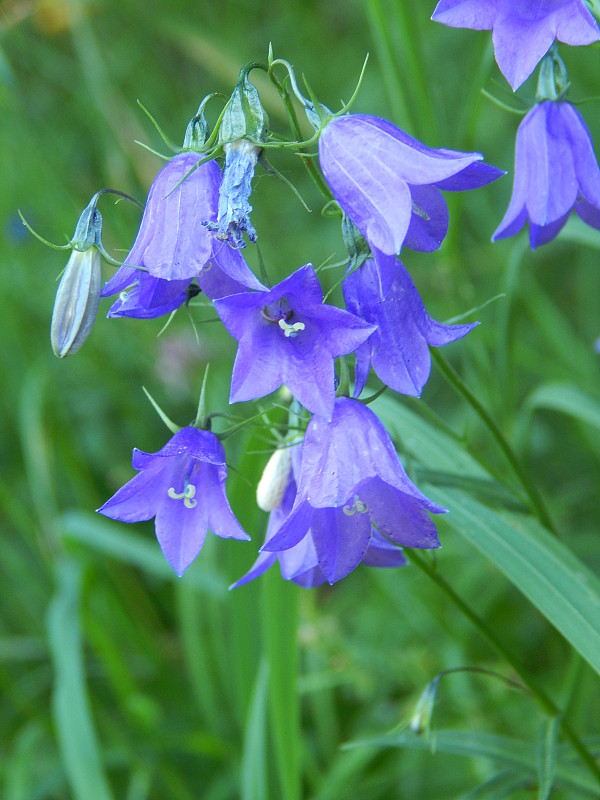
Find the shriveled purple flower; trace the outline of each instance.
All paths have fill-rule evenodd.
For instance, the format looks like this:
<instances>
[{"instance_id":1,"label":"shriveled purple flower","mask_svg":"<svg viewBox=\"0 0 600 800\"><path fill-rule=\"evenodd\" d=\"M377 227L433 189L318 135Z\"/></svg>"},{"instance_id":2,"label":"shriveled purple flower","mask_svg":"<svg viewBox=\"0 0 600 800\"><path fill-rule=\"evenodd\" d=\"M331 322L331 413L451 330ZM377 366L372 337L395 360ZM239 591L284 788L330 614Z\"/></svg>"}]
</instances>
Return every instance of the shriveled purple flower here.
<instances>
[{"instance_id":1,"label":"shriveled purple flower","mask_svg":"<svg viewBox=\"0 0 600 800\"><path fill-rule=\"evenodd\" d=\"M520 124L516 137L515 170L512 197L504 218L493 236L493 240L509 237L517 233L528 220L531 247L535 248L552 240L565 224L573 209L584 222L600 230L600 172L589 130L579 112L568 102L543 101L531 109Z\"/></svg>"},{"instance_id":2,"label":"shriveled purple flower","mask_svg":"<svg viewBox=\"0 0 600 800\"><path fill-rule=\"evenodd\" d=\"M278 561L283 578L306 588L312 588L328 581L320 567L317 554L310 530L301 541L289 549L276 552L269 552L263 548L250 570L229 588L233 589L243 585L260 576ZM364 566L391 567L405 566L407 562L400 548L387 540L377 530L373 529L370 541L361 562ZM265 546L270 542L290 513L296 496L296 482L292 475L281 504L270 513L265 540Z\"/></svg>"},{"instance_id":3,"label":"shriveled purple flower","mask_svg":"<svg viewBox=\"0 0 600 800\"><path fill-rule=\"evenodd\" d=\"M216 230L218 239L229 242L237 249L247 246L242 235L246 233L250 242L256 242L257 237L256 232L250 220L251 206L248 201L252 190L251 183L261 148L246 139L239 139L224 145L225 163L222 186L220 191L218 209L218 219L216 224L212 223L207 226L210 230Z\"/></svg>"},{"instance_id":4,"label":"shriveled purple flower","mask_svg":"<svg viewBox=\"0 0 600 800\"><path fill-rule=\"evenodd\" d=\"M600 31L594 18L583 0L440 0L431 19L449 26L479 30L491 30L496 60L500 69L515 91L531 74L538 63L556 39L570 45L586 45L600 39Z\"/></svg>"},{"instance_id":5,"label":"shriveled purple flower","mask_svg":"<svg viewBox=\"0 0 600 800\"><path fill-rule=\"evenodd\" d=\"M372 364L377 376L392 389L407 395L419 396L429 376L431 363L429 346L443 346L464 336L478 324L446 325L433 320L428 314L409 274L398 258L380 256L376 259L368 259L354 272L344 280L343 291L347 309L377 327L366 342L356 350L355 389L356 397L363 391Z\"/></svg>"},{"instance_id":6,"label":"shriveled purple flower","mask_svg":"<svg viewBox=\"0 0 600 800\"><path fill-rule=\"evenodd\" d=\"M252 400L267 395L284 383L304 407L330 420L334 402L334 358L353 352L372 333L374 327L346 311L323 304L323 294L314 268L308 263L271 289L258 292L246 292L213 301L215 308L229 332L239 343L233 369L230 402Z\"/></svg>"},{"instance_id":7,"label":"shriveled purple flower","mask_svg":"<svg viewBox=\"0 0 600 800\"><path fill-rule=\"evenodd\" d=\"M317 416L312 418L307 428L302 451L302 463L297 495L290 514L262 549L267 552L277 552L296 547L310 532L320 570L331 584L348 574L363 560L372 541L373 525L386 538L397 545L426 549L440 547L436 529L427 512L444 513L444 509L426 498L409 479L402 466L389 436L375 414L360 401L342 397L336 399L331 423Z\"/></svg>"},{"instance_id":8,"label":"shriveled purple flower","mask_svg":"<svg viewBox=\"0 0 600 800\"><path fill-rule=\"evenodd\" d=\"M438 189L454 191L478 188L500 177L503 172L482 162L482 154L429 148L412 138L388 121L373 116L357 114L334 118L325 127L319 139L319 159L322 170L336 200L373 249L388 255L396 255L404 245L414 250L429 251L439 248L447 232L448 218L446 203Z\"/></svg>"},{"instance_id":9,"label":"shriveled purple flower","mask_svg":"<svg viewBox=\"0 0 600 800\"><path fill-rule=\"evenodd\" d=\"M157 537L165 558L180 577L202 549L208 528L221 538L249 539L232 512L225 491L227 471L224 448L216 436L208 431L187 426L175 434L161 450L152 454L133 449L133 467L140 471L97 511L108 517L125 522L144 521L156 516L155 525Z\"/></svg>"}]
</instances>

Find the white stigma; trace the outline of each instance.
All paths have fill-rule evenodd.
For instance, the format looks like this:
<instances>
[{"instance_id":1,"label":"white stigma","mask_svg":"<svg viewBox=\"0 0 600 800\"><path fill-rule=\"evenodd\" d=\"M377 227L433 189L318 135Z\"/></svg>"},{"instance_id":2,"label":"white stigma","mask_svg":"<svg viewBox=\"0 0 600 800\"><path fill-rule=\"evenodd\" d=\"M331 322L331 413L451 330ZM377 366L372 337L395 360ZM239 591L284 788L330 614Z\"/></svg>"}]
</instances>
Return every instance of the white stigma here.
<instances>
[{"instance_id":1,"label":"white stigma","mask_svg":"<svg viewBox=\"0 0 600 800\"><path fill-rule=\"evenodd\" d=\"M286 320L281 317L278 321L279 327L283 330L286 337L287 338L293 337L297 336L298 332L305 330L305 324L301 322L297 322L292 325L286 322Z\"/></svg>"},{"instance_id":2,"label":"white stigma","mask_svg":"<svg viewBox=\"0 0 600 800\"><path fill-rule=\"evenodd\" d=\"M175 491L174 487L169 488L168 492L168 496L172 499L180 500L183 499L184 505L187 508L194 508L197 504L197 500L194 499L196 491L196 487L192 484L186 484L184 491L185 492L179 493Z\"/></svg>"},{"instance_id":3,"label":"white stigma","mask_svg":"<svg viewBox=\"0 0 600 800\"><path fill-rule=\"evenodd\" d=\"M343 507L343 513L348 516L352 516L357 513L365 514L369 511L367 504L360 500L359 496L355 495L353 500L353 504L351 505L348 504Z\"/></svg>"}]
</instances>

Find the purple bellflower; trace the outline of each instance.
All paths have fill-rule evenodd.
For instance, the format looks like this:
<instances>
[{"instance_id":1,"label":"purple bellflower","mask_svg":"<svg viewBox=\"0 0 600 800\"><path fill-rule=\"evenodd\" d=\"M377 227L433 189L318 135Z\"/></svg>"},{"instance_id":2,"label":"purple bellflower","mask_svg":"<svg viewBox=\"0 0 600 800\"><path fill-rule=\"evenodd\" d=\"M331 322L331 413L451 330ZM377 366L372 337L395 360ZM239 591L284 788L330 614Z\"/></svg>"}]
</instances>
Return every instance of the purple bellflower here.
<instances>
[{"instance_id":1,"label":"purple bellflower","mask_svg":"<svg viewBox=\"0 0 600 800\"><path fill-rule=\"evenodd\" d=\"M343 291L347 309L377 327L366 342L360 345L356 352L355 396L359 396L365 386L371 365L380 379L394 390L407 395L419 396L429 376L431 363L429 346L440 347L463 337L478 324L446 325L433 320L428 314L409 274L400 261L394 257L378 256L377 260L368 259L343 281Z\"/></svg>"},{"instance_id":2,"label":"purple bellflower","mask_svg":"<svg viewBox=\"0 0 600 800\"><path fill-rule=\"evenodd\" d=\"M212 234L201 224L208 219L215 219L222 173L216 161L210 161L193 170L201 158L195 152L185 152L177 155L158 173L150 189L139 230L133 247L123 263L127 266L143 268L153 277L169 280L191 279L197 275L212 255Z\"/></svg>"},{"instance_id":3,"label":"purple bellflower","mask_svg":"<svg viewBox=\"0 0 600 800\"><path fill-rule=\"evenodd\" d=\"M240 526L231 509L225 491L227 471L224 448L216 436L208 431L187 426L175 434L161 450L152 454L133 449L133 467L140 471L97 511L108 517L128 523L155 518L156 534L164 556L180 577L202 549L208 527L219 537L246 540L250 538Z\"/></svg>"},{"instance_id":4,"label":"purple bellflower","mask_svg":"<svg viewBox=\"0 0 600 800\"><path fill-rule=\"evenodd\" d=\"M302 449L302 461L297 493L291 512L262 548L263 553L285 551L298 546L310 533L319 567L328 582L333 583L346 576L366 557L372 564L377 559L385 560L378 536L375 541L376 551L366 555L373 538L373 526L386 538L397 545L426 549L440 547L436 529L427 512L442 513L446 511L421 494L405 473L389 436L375 414L360 401L342 397L336 399L331 423L316 415L309 421ZM309 544L305 543L302 564L309 564Z\"/></svg>"},{"instance_id":5,"label":"purple bellflower","mask_svg":"<svg viewBox=\"0 0 600 800\"><path fill-rule=\"evenodd\" d=\"M178 280L167 280L153 277L147 272L123 265L104 286L100 295L104 297L119 293L120 296L108 312L108 317L122 317L153 318L172 312L201 291L211 300L250 289L265 289L254 275L239 252L228 245L213 238L211 257L204 265L196 277L197 285L188 279Z\"/></svg>"},{"instance_id":6,"label":"purple bellflower","mask_svg":"<svg viewBox=\"0 0 600 800\"><path fill-rule=\"evenodd\" d=\"M531 75L536 66L556 39L570 45L586 45L600 39L600 31L594 18L583 0L440 0L431 19L451 27L468 28L479 30L491 30L497 64L514 91Z\"/></svg>"},{"instance_id":7,"label":"purple bellflower","mask_svg":"<svg viewBox=\"0 0 600 800\"><path fill-rule=\"evenodd\" d=\"M269 552L263 548L250 570L229 588L233 589L243 585L260 576L278 561L282 577L305 588L311 588L327 582L327 578L321 569L310 529L301 541L289 549L276 552ZM394 567L405 566L407 562L400 548L390 542L377 531L373 529L370 541L361 562L365 566ZM281 504L271 511L266 533L265 546L269 543L291 512L296 495L296 480L291 476Z\"/></svg>"},{"instance_id":8,"label":"purple bellflower","mask_svg":"<svg viewBox=\"0 0 600 800\"><path fill-rule=\"evenodd\" d=\"M373 326L345 311L323 303L323 294L314 268L308 263L271 289L258 292L244 292L213 301L215 308L228 331L239 343L233 369L230 399L232 403L260 398L272 392L284 383L303 406L313 413L331 419L335 399L334 376L334 358L353 352L375 330Z\"/></svg>"},{"instance_id":9,"label":"purple bellflower","mask_svg":"<svg viewBox=\"0 0 600 800\"><path fill-rule=\"evenodd\" d=\"M600 172L589 130L579 112L568 102L544 101L533 107L521 122L516 136L515 175L511 201L504 217L492 238L495 240L515 235L528 220L531 247L535 248L552 240L566 223L572 209L590 226L600 229Z\"/></svg>"},{"instance_id":10,"label":"purple bellflower","mask_svg":"<svg viewBox=\"0 0 600 800\"><path fill-rule=\"evenodd\" d=\"M319 140L319 160L324 175L340 207L367 240L372 250L388 255L397 255L403 246L428 252L440 247L448 228L448 211L440 189L454 191L478 188L500 177L504 172L482 162L482 154L428 148L385 120L372 116L357 114L334 118L324 127Z\"/></svg>"}]
</instances>

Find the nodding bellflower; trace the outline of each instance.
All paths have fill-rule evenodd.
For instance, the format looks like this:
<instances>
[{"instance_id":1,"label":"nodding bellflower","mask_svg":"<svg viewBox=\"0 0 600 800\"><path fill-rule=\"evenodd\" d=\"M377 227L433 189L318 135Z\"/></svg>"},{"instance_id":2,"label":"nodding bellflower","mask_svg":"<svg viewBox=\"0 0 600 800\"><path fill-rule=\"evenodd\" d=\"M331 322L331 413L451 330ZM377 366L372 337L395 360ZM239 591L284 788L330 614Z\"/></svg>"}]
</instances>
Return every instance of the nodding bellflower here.
<instances>
[{"instance_id":1,"label":"nodding bellflower","mask_svg":"<svg viewBox=\"0 0 600 800\"><path fill-rule=\"evenodd\" d=\"M319 566L319 561L310 530L302 540L289 549L275 552L269 552L263 548L250 570L229 588L233 589L243 585L260 576L278 561L282 577L305 588L311 588L327 582L327 578ZM405 566L407 562L400 547L391 543L377 531L373 529L370 541L361 562L365 566L390 567ZM290 476L285 493L279 506L273 509L270 514L265 540L265 546L269 543L291 512L297 492L296 481L293 475Z\"/></svg>"},{"instance_id":2,"label":"nodding bellflower","mask_svg":"<svg viewBox=\"0 0 600 800\"><path fill-rule=\"evenodd\" d=\"M314 413L331 420L335 396L334 377L334 358L353 352L373 332L374 326L345 311L323 303L323 294L314 268L308 263L271 289L259 292L245 292L214 300L214 307L230 334L239 341L233 369L230 397L232 403L260 398L272 392L284 383L301 404Z\"/></svg>"},{"instance_id":3,"label":"nodding bellflower","mask_svg":"<svg viewBox=\"0 0 600 800\"><path fill-rule=\"evenodd\" d=\"M241 527L231 510L225 490L227 471L224 448L213 433L192 427L185 427L175 434L159 452L146 453L134 448L132 467L140 471L97 511L105 516L128 523L148 520L154 517L157 538L165 558L180 577L202 549L208 528L219 537L246 540L250 538Z\"/></svg>"},{"instance_id":4,"label":"nodding bellflower","mask_svg":"<svg viewBox=\"0 0 600 800\"><path fill-rule=\"evenodd\" d=\"M124 261L124 266L143 269L152 277L167 280L192 280L202 269L212 256L212 235L202 223L208 219L216 219L221 172L216 161L209 161L195 168L201 158L195 152L183 152L171 159L155 178L149 192L139 230L132 248Z\"/></svg>"},{"instance_id":5,"label":"nodding bellflower","mask_svg":"<svg viewBox=\"0 0 600 800\"><path fill-rule=\"evenodd\" d=\"M600 172L589 130L579 112L569 102L546 100L533 107L523 119L517 131L513 190L509 206L503 219L492 238L495 240L515 235L528 220L531 248L550 242L564 226L573 209L584 222L600 230Z\"/></svg>"},{"instance_id":6,"label":"nodding bellflower","mask_svg":"<svg viewBox=\"0 0 600 800\"><path fill-rule=\"evenodd\" d=\"M346 576L364 559L373 540L374 527L383 537L400 546L429 549L440 547L436 529L427 512L443 513L447 510L435 504L423 495L406 475L389 436L375 414L358 400L341 397L336 399L331 422L317 416L312 417L305 434L297 494L289 515L262 548L262 552L279 553L298 546L310 534L319 568L328 582L333 583ZM376 536L375 543L379 549L381 541ZM371 553L369 559L383 555Z\"/></svg>"},{"instance_id":7,"label":"nodding bellflower","mask_svg":"<svg viewBox=\"0 0 600 800\"><path fill-rule=\"evenodd\" d=\"M419 396L429 376L431 364L429 346L441 347L463 337L478 324L448 325L437 322L428 315L420 296L408 272L397 258L379 255L376 259L368 259L343 281L343 291L347 310L378 327L356 351L355 384L354 393L358 398L366 383L371 365L380 379L394 390L408 395Z\"/></svg>"},{"instance_id":8,"label":"nodding bellflower","mask_svg":"<svg viewBox=\"0 0 600 800\"><path fill-rule=\"evenodd\" d=\"M536 66L556 39L570 45L586 45L600 39L600 29L584 0L500 0L440 0L431 19L451 27L491 30L497 64L514 91L531 75Z\"/></svg>"},{"instance_id":9,"label":"nodding bellflower","mask_svg":"<svg viewBox=\"0 0 600 800\"><path fill-rule=\"evenodd\" d=\"M354 114L334 118L325 126L319 139L319 161L324 175L340 207L369 243L372 250L388 255L398 255L403 245L411 249L429 252L440 247L448 228L448 213L446 203L439 190L459 191L477 188L497 179L504 172L483 162L481 154L429 148L405 133L388 121L370 115Z\"/></svg>"}]
</instances>

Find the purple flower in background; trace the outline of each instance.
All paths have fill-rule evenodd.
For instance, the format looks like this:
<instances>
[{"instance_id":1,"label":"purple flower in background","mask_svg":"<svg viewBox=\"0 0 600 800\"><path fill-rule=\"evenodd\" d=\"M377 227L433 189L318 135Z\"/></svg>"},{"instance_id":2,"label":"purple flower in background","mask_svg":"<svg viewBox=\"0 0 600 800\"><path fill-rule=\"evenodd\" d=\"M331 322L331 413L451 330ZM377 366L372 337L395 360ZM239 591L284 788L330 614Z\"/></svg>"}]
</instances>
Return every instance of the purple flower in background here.
<instances>
[{"instance_id":1,"label":"purple flower in background","mask_svg":"<svg viewBox=\"0 0 600 800\"><path fill-rule=\"evenodd\" d=\"M435 321L428 314L409 274L398 258L378 256L377 260L369 259L343 281L343 291L347 309L377 327L366 342L356 350L356 363L355 396L360 395L366 383L371 365L380 379L392 389L407 395L419 396L429 376L431 363L429 346L443 346L464 336L478 324L445 325Z\"/></svg>"},{"instance_id":2,"label":"purple flower in background","mask_svg":"<svg viewBox=\"0 0 600 800\"><path fill-rule=\"evenodd\" d=\"M276 552L269 552L264 549L260 552L254 564L248 572L229 588L233 589L243 585L260 576L278 561L283 578L306 588L311 588L325 583L327 579L320 567L317 554L310 530L301 541L289 549ZM390 567L405 566L407 562L400 548L390 542L373 528L369 544L361 561L365 566ZM281 505L270 513L265 542L265 547L277 532L292 510L296 494L296 481L291 477Z\"/></svg>"},{"instance_id":3,"label":"purple flower in background","mask_svg":"<svg viewBox=\"0 0 600 800\"><path fill-rule=\"evenodd\" d=\"M402 466L389 436L375 414L359 401L342 397L336 399L331 423L315 415L307 427L302 452L302 461L297 495L290 513L274 535L264 544L263 552L285 551L298 546L310 533L319 567L328 582L333 583L350 573L365 557L372 540L374 526L385 537L395 544L416 548L439 548L436 529L427 512L444 513L445 509L428 500L409 479ZM368 559L383 558L377 538L377 554L371 553ZM304 553L302 564L308 563L308 556ZM306 553L310 553L309 543L305 543Z\"/></svg>"},{"instance_id":4,"label":"purple flower in background","mask_svg":"<svg viewBox=\"0 0 600 800\"><path fill-rule=\"evenodd\" d=\"M404 245L415 250L429 251L439 248L448 229L448 215L445 201L439 189L454 191L478 188L500 177L504 172L482 162L483 156L479 153L466 153L443 149L431 149L409 136L392 124L377 117L356 114L334 118L325 127L319 139L319 160L324 175L340 207L367 240L372 249L387 255L396 255Z\"/></svg>"},{"instance_id":5,"label":"purple flower in background","mask_svg":"<svg viewBox=\"0 0 600 800\"><path fill-rule=\"evenodd\" d=\"M531 248L535 248L552 240L566 223L572 209L590 226L600 229L600 172L589 130L579 112L568 102L543 101L531 109L520 124L516 137L515 172L511 201L503 219L493 236L493 240L509 237L517 233L528 219Z\"/></svg>"},{"instance_id":6,"label":"purple flower in background","mask_svg":"<svg viewBox=\"0 0 600 800\"><path fill-rule=\"evenodd\" d=\"M224 448L216 436L208 431L187 426L175 434L161 450L152 454L133 449L133 467L140 471L97 511L104 515L124 522L144 521L154 517L157 537L165 558L180 577L202 549L208 527L221 538L249 539L232 512L225 491L227 471Z\"/></svg>"},{"instance_id":7,"label":"purple flower in background","mask_svg":"<svg viewBox=\"0 0 600 800\"><path fill-rule=\"evenodd\" d=\"M267 395L284 383L304 407L330 420L335 399L334 378L334 358L351 353L373 332L373 326L345 311L323 303L323 294L313 266L308 263L268 291L244 292L214 301L214 306L228 331L239 343L233 369L230 402L252 400Z\"/></svg>"},{"instance_id":8,"label":"purple flower in background","mask_svg":"<svg viewBox=\"0 0 600 800\"><path fill-rule=\"evenodd\" d=\"M600 31L594 18L583 0L440 0L431 19L449 26L479 30L491 30L496 60L500 69L515 91L531 74L538 63L556 39L570 45L586 45L600 39Z\"/></svg>"}]
</instances>

